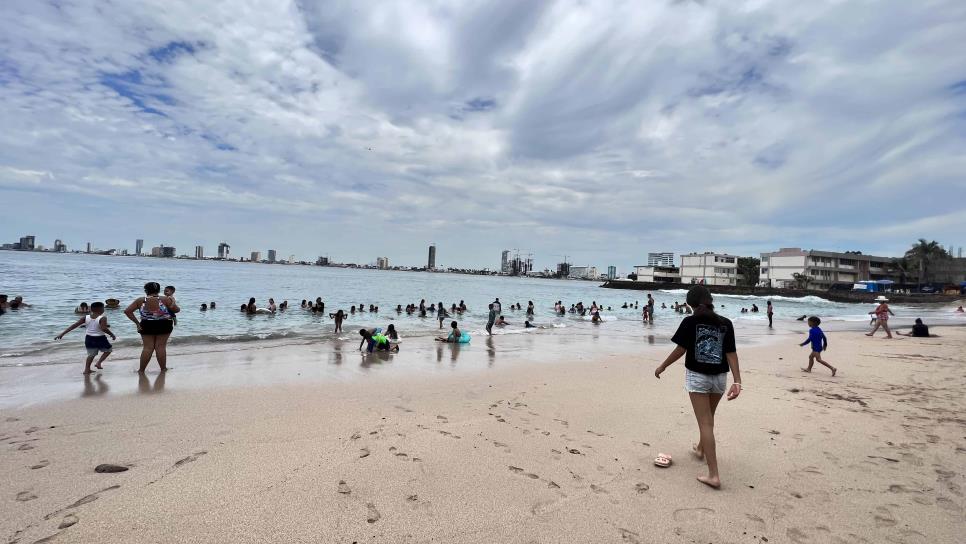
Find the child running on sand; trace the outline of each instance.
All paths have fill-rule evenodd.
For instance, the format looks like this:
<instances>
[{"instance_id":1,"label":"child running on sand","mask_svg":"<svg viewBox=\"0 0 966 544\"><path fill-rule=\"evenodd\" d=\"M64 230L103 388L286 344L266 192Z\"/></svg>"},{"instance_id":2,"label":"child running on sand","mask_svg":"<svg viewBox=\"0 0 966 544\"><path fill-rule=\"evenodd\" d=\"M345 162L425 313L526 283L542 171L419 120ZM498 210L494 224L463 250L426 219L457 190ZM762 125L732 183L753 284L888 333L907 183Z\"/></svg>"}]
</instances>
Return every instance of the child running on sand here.
<instances>
[{"instance_id":1,"label":"child running on sand","mask_svg":"<svg viewBox=\"0 0 966 544\"><path fill-rule=\"evenodd\" d=\"M105 335L109 335L115 341L116 337L110 329L104 312L104 302L95 302L90 305L91 314L81 318L57 336L54 340L60 340L68 333L81 326L86 326L85 346L87 350L84 374L92 374L91 365L100 351L101 355L94 368L102 369L102 364L112 351L112 345L107 340Z\"/></svg>"},{"instance_id":2,"label":"child running on sand","mask_svg":"<svg viewBox=\"0 0 966 544\"><path fill-rule=\"evenodd\" d=\"M700 441L691 451L697 458L706 460L709 472L707 476L698 476L699 481L713 488L719 488L721 484L718 468L714 432L715 410L726 389L728 371L733 373L733 382L726 396L729 401L738 397L742 389L733 324L729 320L714 313L713 297L706 287L699 285L691 288L687 295L687 304L694 308L694 314L683 319L671 341L678 345L655 371L657 379L674 362L685 356L685 383L699 427ZM663 467L670 466L670 457L660 453L654 464Z\"/></svg>"},{"instance_id":3,"label":"child running on sand","mask_svg":"<svg viewBox=\"0 0 966 544\"><path fill-rule=\"evenodd\" d=\"M799 346L804 346L811 343L811 351L807 368L801 368L805 372L811 372L814 362L817 361L831 370L833 378L838 370L822 359L821 352L826 351L828 346L827 338L822 330L819 326L821 321L818 317L813 316L807 319L810 327L808 338Z\"/></svg>"}]
</instances>

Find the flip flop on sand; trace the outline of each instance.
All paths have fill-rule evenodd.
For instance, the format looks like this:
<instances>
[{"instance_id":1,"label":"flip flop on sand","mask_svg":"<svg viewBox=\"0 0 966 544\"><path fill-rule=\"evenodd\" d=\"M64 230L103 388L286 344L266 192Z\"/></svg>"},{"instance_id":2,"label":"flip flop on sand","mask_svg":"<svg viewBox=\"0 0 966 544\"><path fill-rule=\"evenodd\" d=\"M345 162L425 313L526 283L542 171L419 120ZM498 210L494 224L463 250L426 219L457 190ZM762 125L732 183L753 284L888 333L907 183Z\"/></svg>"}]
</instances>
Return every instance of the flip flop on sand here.
<instances>
[{"instance_id":1,"label":"flip flop on sand","mask_svg":"<svg viewBox=\"0 0 966 544\"><path fill-rule=\"evenodd\" d=\"M662 453L659 453L657 457L655 458L654 463L657 467L666 468L670 467L672 463L672 459L670 455Z\"/></svg>"}]
</instances>

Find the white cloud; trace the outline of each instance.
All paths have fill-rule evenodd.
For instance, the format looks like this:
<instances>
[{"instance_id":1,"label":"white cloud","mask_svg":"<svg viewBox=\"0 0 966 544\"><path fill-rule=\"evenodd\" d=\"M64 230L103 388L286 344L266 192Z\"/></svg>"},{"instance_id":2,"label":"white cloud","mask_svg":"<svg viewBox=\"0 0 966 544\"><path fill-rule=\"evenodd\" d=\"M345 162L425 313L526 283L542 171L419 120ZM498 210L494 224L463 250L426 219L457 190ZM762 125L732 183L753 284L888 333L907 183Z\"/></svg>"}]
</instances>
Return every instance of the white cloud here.
<instances>
[{"instance_id":1,"label":"white cloud","mask_svg":"<svg viewBox=\"0 0 966 544\"><path fill-rule=\"evenodd\" d=\"M421 262L422 253L390 254L435 239L448 262L492 267L503 246L531 245L541 264L550 264L554 254L583 252L577 260L632 265L648 250L719 249L754 253L786 245L897 252L918 236L961 244L961 196L966 134L966 57L955 47L966 33L966 4L954 1L861 3L825 2L598 2L552 1L383 2L361 8L357 2L241 0L212 4L191 2L71 3L15 0L0 6L0 193L69 194L116 209L117 221L130 223L146 202L216 210L230 219L224 232L191 229L192 213L181 218L195 238L177 241L185 246L226 238L247 246L278 245L283 254L315 251L319 231L364 234L364 238L326 236L332 256L366 262L379 252L398 262ZM16 226L45 238L66 237L25 215ZM171 240L161 224L138 236ZM271 217L285 217L280 231L273 231ZM105 246L129 243L121 238L97 242ZM244 227L253 210L261 220ZM102 230L71 236L106 236Z\"/></svg>"}]
</instances>

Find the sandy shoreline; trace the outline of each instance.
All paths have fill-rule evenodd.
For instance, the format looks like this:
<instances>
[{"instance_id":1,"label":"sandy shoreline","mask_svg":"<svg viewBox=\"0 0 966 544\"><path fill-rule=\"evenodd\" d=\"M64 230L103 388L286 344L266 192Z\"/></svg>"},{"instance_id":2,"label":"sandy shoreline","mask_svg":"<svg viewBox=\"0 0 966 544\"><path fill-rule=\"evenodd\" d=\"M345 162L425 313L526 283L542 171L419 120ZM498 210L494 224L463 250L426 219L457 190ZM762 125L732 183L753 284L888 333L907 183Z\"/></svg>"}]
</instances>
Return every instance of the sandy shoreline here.
<instances>
[{"instance_id":1,"label":"sandy shoreline","mask_svg":"<svg viewBox=\"0 0 966 544\"><path fill-rule=\"evenodd\" d=\"M0 423L0 461L6 481L0 503L0 534L7 542L32 542L55 535L54 542L674 542L955 542L963 535L966 451L964 327L936 328L942 338L882 340L847 331L832 335L828 357L841 371L834 380L819 367L810 375L798 371L807 354L792 335L771 345L739 349L746 388L740 399L723 405L716 423L724 488L716 493L693 480L703 467L686 454L697 434L678 363L658 382L652 373L667 347L643 345L636 354L623 346L583 356L574 350L564 363L512 364L532 356L527 348L500 354L491 367L485 348L458 364L479 364L479 372L425 373L380 372L352 382L314 381L307 385L240 383L220 389L191 389L179 383L202 375L177 370L162 379L149 374L146 387L130 376L140 394L98 395L95 383L90 396L15 410L5 408ZM674 455L675 466L662 471L650 463L659 450ZM127 473L99 474L92 469L103 462L131 466ZM457 364L443 351L440 365Z\"/></svg>"}]
</instances>

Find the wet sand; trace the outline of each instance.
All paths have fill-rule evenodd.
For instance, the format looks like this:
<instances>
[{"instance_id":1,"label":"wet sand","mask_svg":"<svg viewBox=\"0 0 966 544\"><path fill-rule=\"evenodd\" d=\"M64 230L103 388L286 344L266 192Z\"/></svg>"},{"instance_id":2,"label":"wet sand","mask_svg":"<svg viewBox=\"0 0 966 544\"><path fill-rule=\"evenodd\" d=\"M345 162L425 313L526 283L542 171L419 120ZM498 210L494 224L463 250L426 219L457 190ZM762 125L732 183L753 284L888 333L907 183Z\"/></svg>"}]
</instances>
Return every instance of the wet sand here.
<instances>
[{"instance_id":1,"label":"wet sand","mask_svg":"<svg viewBox=\"0 0 966 544\"><path fill-rule=\"evenodd\" d=\"M652 375L669 346L606 342L589 351L574 343L543 351L521 339L512 351L479 344L455 355L451 346L429 346L415 356L371 360L363 371L357 354L341 354L360 379L320 379L312 374L333 360L251 350L230 356L244 361L228 370L207 361L172 361L175 370L162 377L154 373L141 380L118 366L86 382L78 374L71 383L74 399L4 410L0 419L0 468L5 477L0 502L0 536L9 542L33 542L53 536L55 542L655 542L959 542L966 527L964 501L966 454L966 374L963 370L966 327L935 328L941 338L884 340L849 331L832 334L828 359L840 369L835 379L821 366L808 375L800 371L808 355L798 335L779 336L774 344L738 349L746 388L739 399L720 406L716 428L723 489L711 490L693 479L705 468L687 454L697 432L678 362L658 381ZM245 365L288 376L274 383L236 378L221 387L191 387L186 381L216 381L210 374L238 375ZM655 468L651 461L659 451L675 457L671 469ZM118 473L95 473L95 466L108 463L129 469ZM424 371L401 371L407 363Z\"/></svg>"}]
</instances>

